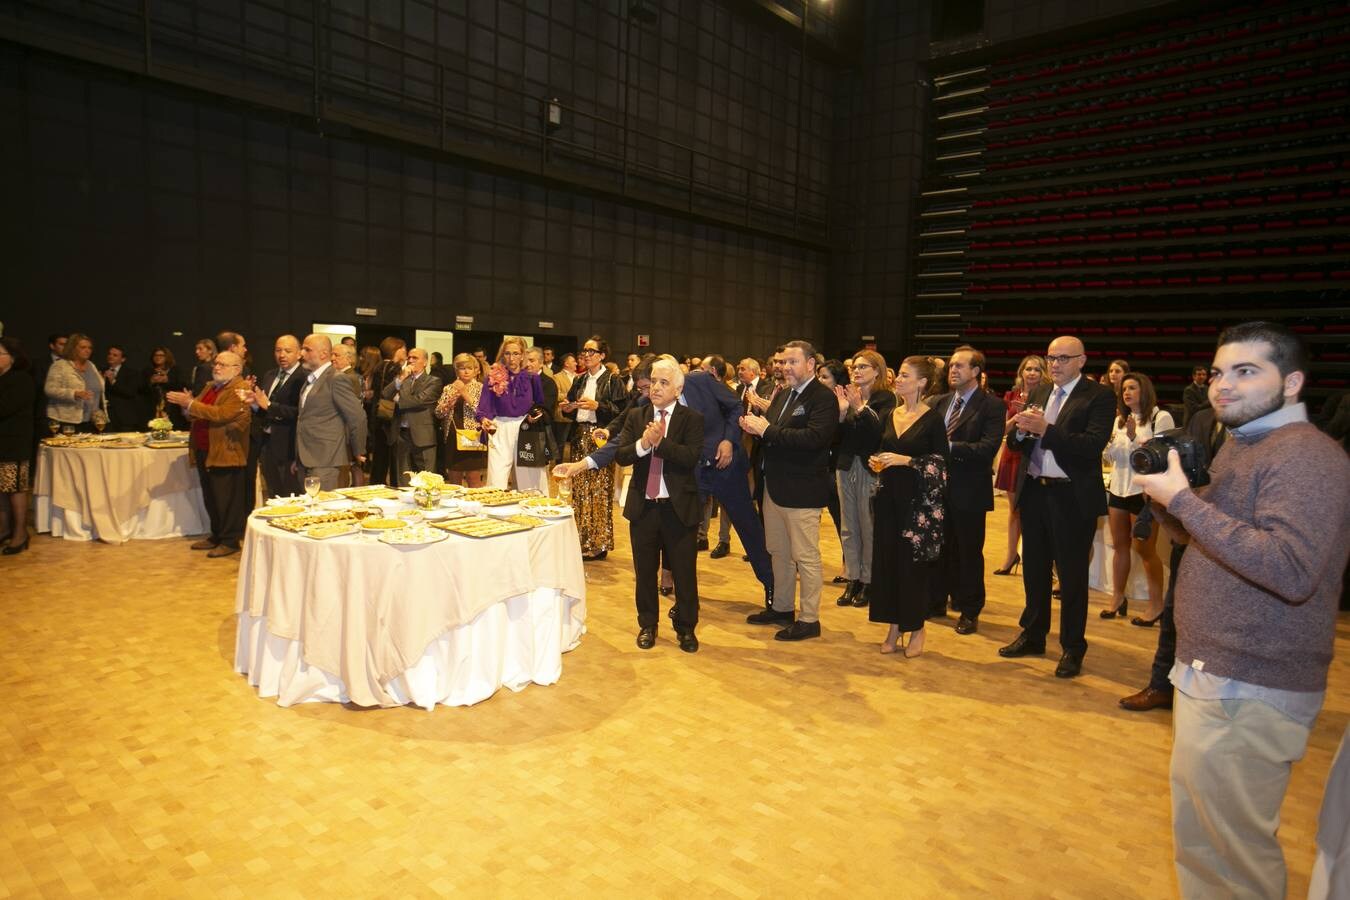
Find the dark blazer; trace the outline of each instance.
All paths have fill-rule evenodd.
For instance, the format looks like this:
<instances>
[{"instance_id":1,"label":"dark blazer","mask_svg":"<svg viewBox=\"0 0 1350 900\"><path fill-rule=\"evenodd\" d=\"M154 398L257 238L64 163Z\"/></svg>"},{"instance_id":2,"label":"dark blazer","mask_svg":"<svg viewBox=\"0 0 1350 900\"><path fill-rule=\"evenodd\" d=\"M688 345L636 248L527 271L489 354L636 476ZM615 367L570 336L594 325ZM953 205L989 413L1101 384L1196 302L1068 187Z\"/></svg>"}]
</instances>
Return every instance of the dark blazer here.
<instances>
[{"instance_id":1,"label":"dark blazer","mask_svg":"<svg viewBox=\"0 0 1350 900\"><path fill-rule=\"evenodd\" d=\"M597 385L594 397L598 405L595 411L598 427L608 428L612 420L616 419L625 404L625 393L623 379L612 375L607 369L602 369L597 377ZM574 403L581 397L590 374L586 373L575 378L568 392L567 400ZM575 423L576 411L562 414Z\"/></svg>"},{"instance_id":2,"label":"dark blazer","mask_svg":"<svg viewBox=\"0 0 1350 900\"><path fill-rule=\"evenodd\" d=\"M701 448L701 461L709 463L715 460L718 445L724 440L731 441L734 454L740 451L740 439L742 435L739 423L742 407L734 392L714 376L702 371L695 371L688 374L685 378L682 394L685 403L703 417L704 431Z\"/></svg>"},{"instance_id":3,"label":"dark blazer","mask_svg":"<svg viewBox=\"0 0 1350 900\"><path fill-rule=\"evenodd\" d=\"M258 383L265 394L271 393L268 410L255 410L252 422L253 437L260 441L265 427L271 428L267 436L275 454L277 447L284 447L282 458L291 459L295 457L294 443L295 425L299 409L299 397L308 374L303 365L297 363L294 369L276 391L272 392L273 385L281 373L279 367L268 371Z\"/></svg>"},{"instance_id":4,"label":"dark blazer","mask_svg":"<svg viewBox=\"0 0 1350 900\"><path fill-rule=\"evenodd\" d=\"M854 460L860 456L869 457L878 450L887 420L893 413L897 403L896 395L888 389L876 388L868 398L866 406L858 414L847 416L839 426L841 438L836 452L835 469L846 472L851 468Z\"/></svg>"},{"instance_id":5,"label":"dark blazer","mask_svg":"<svg viewBox=\"0 0 1350 900\"><path fill-rule=\"evenodd\" d=\"M756 394L762 398L767 398L772 394L774 386L772 379L765 377L761 375L755 387ZM745 392L748 386L743 382L739 382L735 391L737 398L743 402Z\"/></svg>"},{"instance_id":6,"label":"dark blazer","mask_svg":"<svg viewBox=\"0 0 1350 900\"><path fill-rule=\"evenodd\" d=\"M190 388L195 396L199 395L212 378L213 366L211 362L199 363L194 364L189 372Z\"/></svg>"},{"instance_id":7,"label":"dark blazer","mask_svg":"<svg viewBox=\"0 0 1350 900\"><path fill-rule=\"evenodd\" d=\"M31 375L28 371L12 368L0 377L0 462L17 462L29 460L33 452L36 393Z\"/></svg>"},{"instance_id":8,"label":"dark blazer","mask_svg":"<svg viewBox=\"0 0 1350 900\"><path fill-rule=\"evenodd\" d=\"M766 488L773 503L785 508L823 508L828 504L832 477L830 469L830 450L838 425L838 403L834 392L813 378L796 399L791 410L785 408L791 393L789 387L780 391L766 412L769 425L761 438L759 456L762 463Z\"/></svg>"},{"instance_id":9,"label":"dark blazer","mask_svg":"<svg viewBox=\"0 0 1350 900\"><path fill-rule=\"evenodd\" d=\"M120 368L115 381L110 382L105 378L105 395L108 407L109 425L112 430L142 430L148 418L143 407L139 389L143 378L140 371L124 363Z\"/></svg>"},{"instance_id":10,"label":"dark blazer","mask_svg":"<svg viewBox=\"0 0 1350 900\"><path fill-rule=\"evenodd\" d=\"M992 479L992 465L1004 435L1006 409L1001 400L977 388L959 415L949 436L950 454L947 501L949 508L969 510L992 510L994 506ZM954 391L937 398L933 408L943 422L956 396Z\"/></svg>"},{"instance_id":11,"label":"dark blazer","mask_svg":"<svg viewBox=\"0 0 1350 900\"><path fill-rule=\"evenodd\" d=\"M1079 508L1086 518L1106 515L1106 492L1101 473L1101 454L1109 439L1116 412L1116 400L1112 389L1080 376L1078 384L1065 401L1054 424L1049 425L1042 439L1042 447L1054 453L1056 461L1072 481ZM1008 433L1007 446L1022 453L1018 469L1016 493L1019 505L1035 440L1033 436L1019 437L1015 427ZM1046 382L1032 391L1028 398L1028 405L1048 406L1053 383Z\"/></svg>"},{"instance_id":12,"label":"dark blazer","mask_svg":"<svg viewBox=\"0 0 1350 900\"><path fill-rule=\"evenodd\" d=\"M646 427L655 418L655 408L649 403L632 408L624 419L616 460L621 465L632 465L633 469L623 515L632 522L641 516L645 509L645 488L653 456L663 459L663 474L673 510L683 524L691 528L697 526L703 514L695 474L699 459L704 429L703 417L695 410L675 403L666 426L666 435L652 452L642 457L637 454L637 443Z\"/></svg>"}]
</instances>

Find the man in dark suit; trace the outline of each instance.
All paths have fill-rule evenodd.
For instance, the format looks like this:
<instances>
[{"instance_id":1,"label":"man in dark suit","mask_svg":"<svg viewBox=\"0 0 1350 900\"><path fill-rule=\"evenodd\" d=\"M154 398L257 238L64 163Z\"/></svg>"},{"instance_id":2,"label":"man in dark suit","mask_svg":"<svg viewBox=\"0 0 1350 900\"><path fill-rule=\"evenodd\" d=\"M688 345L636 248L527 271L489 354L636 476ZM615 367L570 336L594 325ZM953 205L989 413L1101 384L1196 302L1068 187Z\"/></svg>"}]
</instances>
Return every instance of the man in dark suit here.
<instances>
[{"instance_id":1,"label":"man in dark suit","mask_svg":"<svg viewBox=\"0 0 1350 900\"><path fill-rule=\"evenodd\" d=\"M114 344L109 346L107 352L107 366L103 372L109 420L108 425L110 431L139 431L145 427L145 423L149 418L143 406L140 394L141 375L139 371L126 364L126 354L123 347Z\"/></svg>"},{"instance_id":2,"label":"man in dark suit","mask_svg":"<svg viewBox=\"0 0 1350 900\"><path fill-rule=\"evenodd\" d=\"M822 586L819 541L820 516L829 499L830 486L829 449L839 422L837 396L815 378L815 350L809 342L798 340L785 344L781 354L785 388L780 390L764 416L749 413L740 418L741 429L761 438L759 457L764 487L762 508L768 549L773 559L775 594L771 607L746 618L752 624L787 625L775 635L776 640L791 641L820 637L819 604ZM801 601L799 617L794 614L798 578Z\"/></svg>"},{"instance_id":3,"label":"man in dark suit","mask_svg":"<svg viewBox=\"0 0 1350 900\"><path fill-rule=\"evenodd\" d=\"M406 484L409 472L432 471L435 464L435 425L432 412L441 394L441 381L428 371L429 355L425 349L413 348L408 354L407 363L399 373L384 386L381 395L383 399L396 401L394 417L386 423L386 435L388 444L395 449L397 484Z\"/></svg>"},{"instance_id":4,"label":"man in dark suit","mask_svg":"<svg viewBox=\"0 0 1350 900\"><path fill-rule=\"evenodd\" d=\"M979 617L985 602L984 565L983 551L987 511L993 510L992 463L1003 437L1006 410L1002 402L978 387L985 365L984 353L966 345L955 350L946 369L951 392L938 397L934 409L944 421L951 450L948 478L944 541L939 569L930 580L930 616L944 616L949 596L960 617L955 629L958 634L972 634L977 630Z\"/></svg>"},{"instance_id":5,"label":"man in dark suit","mask_svg":"<svg viewBox=\"0 0 1350 900\"><path fill-rule=\"evenodd\" d=\"M736 395L712 372L724 365L721 357L714 354L704 360L704 369L690 373L685 379L681 400L702 415L705 426L697 475L700 493L705 497L711 496L721 505L723 516L736 530L757 578L764 587L766 608L771 605L774 593L774 577L773 562L766 546L763 526L752 503L747 479L748 460L740 442L742 433L738 421L743 408ZM720 558L714 550L712 558Z\"/></svg>"},{"instance_id":6,"label":"man in dark suit","mask_svg":"<svg viewBox=\"0 0 1350 900\"><path fill-rule=\"evenodd\" d=\"M195 363L190 371L189 377L190 387L194 395L199 394L212 379L213 360L216 352L214 339L203 338L197 340L194 346Z\"/></svg>"},{"instance_id":7,"label":"man in dark suit","mask_svg":"<svg viewBox=\"0 0 1350 900\"><path fill-rule=\"evenodd\" d=\"M267 372L253 390L252 407L253 411L251 440L260 444L259 464L267 497L297 495L302 488L295 472L295 424L299 409L299 397L304 381L300 368L300 343L295 336L287 334L278 337L274 345L275 368Z\"/></svg>"},{"instance_id":8,"label":"man in dark suit","mask_svg":"<svg viewBox=\"0 0 1350 900\"><path fill-rule=\"evenodd\" d=\"M358 464L365 463L367 421L359 399L345 380L338 376L331 363L332 343L327 336L312 333L302 342L301 357L307 374L301 387L295 435L297 475L302 484L308 474L319 478L321 490L331 491L337 487L341 467L354 461Z\"/></svg>"},{"instance_id":9,"label":"man in dark suit","mask_svg":"<svg viewBox=\"0 0 1350 900\"><path fill-rule=\"evenodd\" d=\"M673 576L676 600L673 618L681 651L697 652L698 595L695 542L701 507L695 474L703 441L704 419L697 411L676 402L685 381L679 367L668 360L658 360L651 368L650 403L632 407L625 417L616 458L618 464L634 466L623 514L628 519L636 579L635 596L639 628L636 643L640 649L650 649L655 643L660 611L657 590L658 557L662 557Z\"/></svg>"},{"instance_id":10,"label":"man in dark suit","mask_svg":"<svg viewBox=\"0 0 1350 900\"><path fill-rule=\"evenodd\" d=\"M1059 573L1061 597L1060 641L1063 652L1055 672L1057 677L1070 678L1079 675L1087 646L1085 635L1088 593L1088 565L1098 517L1106 514L1106 494L1101 475L1101 455L1110 435L1116 408L1113 390L1080 376L1086 360L1085 347L1077 337L1061 336L1051 342L1046 356L1052 383L1039 385L1029 396L1027 408L1017 415L1007 446L1022 453L1015 492L1023 530L1023 578L1026 603L1020 622L1022 633L998 652L1005 657L1043 655L1051 618L1051 564Z\"/></svg>"}]
</instances>

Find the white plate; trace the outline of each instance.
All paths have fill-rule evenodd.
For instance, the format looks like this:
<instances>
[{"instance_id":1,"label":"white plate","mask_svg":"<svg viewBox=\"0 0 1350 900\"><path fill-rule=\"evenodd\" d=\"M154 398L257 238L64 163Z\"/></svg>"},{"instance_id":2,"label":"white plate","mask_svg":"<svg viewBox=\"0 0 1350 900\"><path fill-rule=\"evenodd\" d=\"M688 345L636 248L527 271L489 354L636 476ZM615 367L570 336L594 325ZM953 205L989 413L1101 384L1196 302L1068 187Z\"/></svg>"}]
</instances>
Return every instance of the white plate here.
<instances>
[{"instance_id":1,"label":"white plate","mask_svg":"<svg viewBox=\"0 0 1350 900\"><path fill-rule=\"evenodd\" d=\"M317 504L321 508L329 510L338 511L351 509L355 502L346 498L324 501Z\"/></svg>"},{"instance_id":2,"label":"white plate","mask_svg":"<svg viewBox=\"0 0 1350 900\"><path fill-rule=\"evenodd\" d=\"M570 517L574 514L571 506L568 507L553 507L531 508L524 508L520 511L525 514L534 516L545 519L560 519Z\"/></svg>"},{"instance_id":3,"label":"white plate","mask_svg":"<svg viewBox=\"0 0 1350 900\"><path fill-rule=\"evenodd\" d=\"M307 499L307 495L302 495L284 496L280 496L269 499L265 502L267 506L296 505L304 505Z\"/></svg>"},{"instance_id":4,"label":"white plate","mask_svg":"<svg viewBox=\"0 0 1350 900\"><path fill-rule=\"evenodd\" d=\"M380 542L396 546L421 546L447 540L449 533L436 529L422 526L389 531L379 536Z\"/></svg>"},{"instance_id":5,"label":"white plate","mask_svg":"<svg viewBox=\"0 0 1350 900\"><path fill-rule=\"evenodd\" d=\"M358 533L359 529L356 523L352 523L346 530L320 536L310 533L310 529L319 526L309 526L299 533L311 539L318 540L326 540Z\"/></svg>"}]
</instances>

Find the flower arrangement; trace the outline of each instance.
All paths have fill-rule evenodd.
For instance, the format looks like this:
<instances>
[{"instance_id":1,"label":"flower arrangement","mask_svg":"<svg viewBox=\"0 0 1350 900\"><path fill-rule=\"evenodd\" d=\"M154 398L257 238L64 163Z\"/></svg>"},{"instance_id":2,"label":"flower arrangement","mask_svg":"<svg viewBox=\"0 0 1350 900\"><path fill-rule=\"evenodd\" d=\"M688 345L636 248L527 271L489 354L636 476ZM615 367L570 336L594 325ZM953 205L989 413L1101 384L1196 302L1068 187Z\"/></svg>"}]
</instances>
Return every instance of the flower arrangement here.
<instances>
[{"instance_id":1,"label":"flower arrangement","mask_svg":"<svg viewBox=\"0 0 1350 900\"><path fill-rule=\"evenodd\" d=\"M172 429L172 421L166 417L157 417L146 423L150 431L168 431Z\"/></svg>"},{"instance_id":2,"label":"flower arrangement","mask_svg":"<svg viewBox=\"0 0 1350 900\"><path fill-rule=\"evenodd\" d=\"M403 473L409 477L409 486L415 489L433 489L440 490L445 487L445 481L443 476L437 473L428 471L415 472L408 471Z\"/></svg>"},{"instance_id":3,"label":"flower arrangement","mask_svg":"<svg viewBox=\"0 0 1350 900\"><path fill-rule=\"evenodd\" d=\"M488 377L488 385L495 394L499 396L503 395L509 387L510 376L506 368L500 363L496 363L489 368Z\"/></svg>"}]
</instances>

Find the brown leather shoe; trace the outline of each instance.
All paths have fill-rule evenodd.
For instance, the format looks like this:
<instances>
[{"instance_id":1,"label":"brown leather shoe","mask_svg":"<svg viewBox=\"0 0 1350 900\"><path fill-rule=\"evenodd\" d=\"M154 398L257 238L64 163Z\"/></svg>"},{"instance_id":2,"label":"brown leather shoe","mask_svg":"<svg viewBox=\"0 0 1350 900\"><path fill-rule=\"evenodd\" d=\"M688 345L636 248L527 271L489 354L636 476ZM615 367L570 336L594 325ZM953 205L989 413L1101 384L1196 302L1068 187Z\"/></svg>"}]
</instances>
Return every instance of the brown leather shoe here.
<instances>
[{"instance_id":1,"label":"brown leather shoe","mask_svg":"<svg viewBox=\"0 0 1350 900\"><path fill-rule=\"evenodd\" d=\"M1165 690L1148 687L1134 694L1119 700L1121 708L1131 711L1149 711L1155 709L1173 709L1173 691L1169 689Z\"/></svg>"},{"instance_id":2,"label":"brown leather shoe","mask_svg":"<svg viewBox=\"0 0 1350 900\"><path fill-rule=\"evenodd\" d=\"M239 548L222 544L213 548L206 554L208 558L219 558L229 556L239 552Z\"/></svg>"},{"instance_id":3,"label":"brown leather shoe","mask_svg":"<svg viewBox=\"0 0 1350 900\"><path fill-rule=\"evenodd\" d=\"M214 549L218 546L217 543L209 538L200 540L190 545L190 549L195 551L204 550L210 550Z\"/></svg>"}]
</instances>

